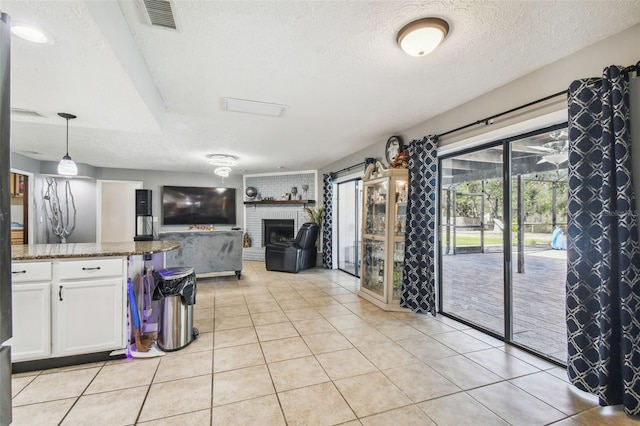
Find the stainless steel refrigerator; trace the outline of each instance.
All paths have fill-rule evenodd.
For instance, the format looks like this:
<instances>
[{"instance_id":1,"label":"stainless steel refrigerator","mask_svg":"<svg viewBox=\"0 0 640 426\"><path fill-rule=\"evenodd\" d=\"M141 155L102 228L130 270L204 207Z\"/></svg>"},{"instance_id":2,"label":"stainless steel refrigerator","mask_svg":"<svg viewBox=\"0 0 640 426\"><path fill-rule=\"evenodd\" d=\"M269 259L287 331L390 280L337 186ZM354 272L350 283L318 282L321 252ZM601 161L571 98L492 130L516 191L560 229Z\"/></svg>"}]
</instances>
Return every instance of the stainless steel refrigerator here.
<instances>
[{"instance_id":1,"label":"stainless steel refrigerator","mask_svg":"<svg viewBox=\"0 0 640 426\"><path fill-rule=\"evenodd\" d=\"M4 344L12 337L11 271L10 222L10 80L10 43L11 39L10 26L10 16L0 12L0 426L8 425L12 422L11 403L11 347Z\"/></svg>"}]
</instances>

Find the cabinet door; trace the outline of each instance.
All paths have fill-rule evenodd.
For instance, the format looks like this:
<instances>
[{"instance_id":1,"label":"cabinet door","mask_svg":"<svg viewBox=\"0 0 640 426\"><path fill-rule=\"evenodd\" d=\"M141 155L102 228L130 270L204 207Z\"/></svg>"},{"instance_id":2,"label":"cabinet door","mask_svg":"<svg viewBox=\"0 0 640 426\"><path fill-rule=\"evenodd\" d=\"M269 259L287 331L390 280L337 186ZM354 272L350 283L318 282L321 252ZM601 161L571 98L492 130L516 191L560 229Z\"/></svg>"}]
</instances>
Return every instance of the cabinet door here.
<instances>
[{"instance_id":1,"label":"cabinet door","mask_svg":"<svg viewBox=\"0 0 640 426\"><path fill-rule=\"evenodd\" d=\"M19 284L12 285L13 307L12 311L13 329L13 338L9 341L12 348L12 362L45 358L50 356L51 350L51 344L50 335L51 331L50 314L50 282Z\"/></svg>"},{"instance_id":2,"label":"cabinet door","mask_svg":"<svg viewBox=\"0 0 640 426\"><path fill-rule=\"evenodd\" d=\"M394 244L393 258L392 289L393 287L391 301L400 301L400 294L402 286L404 267L404 251L405 245L404 241L396 241Z\"/></svg>"},{"instance_id":3,"label":"cabinet door","mask_svg":"<svg viewBox=\"0 0 640 426\"><path fill-rule=\"evenodd\" d=\"M16 180L15 175L16 174L12 173L10 175L10 193L11 197L14 197L16 193L16 189L15 184L16 186Z\"/></svg>"},{"instance_id":4,"label":"cabinet door","mask_svg":"<svg viewBox=\"0 0 640 426\"><path fill-rule=\"evenodd\" d=\"M115 277L85 281L61 281L52 287L54 318L53 328L54 356L62 356L111 350L123 347L123 281L121 277Z\"/></svg>"},{"instance_id":5,"label":"cabinet door","mask_svg":"<svg viewBox=\"0 0 640 426\"><path fill-rule=\"evenodd\" d=\"M386 301L386 294L384 282L385 280L385 245L384 241L370 239L365 237L363 240L363 263L361 273L361 289L368 291L373 296L383 301Z\"/></svg>"},{"instance_id":6,"label":"cabinet door","mask_svg":"<svg viewBox=\"0 0 640 426\"><path fill-rule=\"evenodd\" d=\"M363 235L372 235L384 237L386 234L386 224L388 220L387 215L387 206L388 184L387 179L379 181L366 183L364 189L364 200L365 206L363 214L364 214Z\"/></svg>"},{"instance_id":7,"label":"cabinet door","mask_svg":"<svg viewBox=\"0 0 640 426\"><path fill-rule=\"evenodd\" d=\"M25 181L25 176L23 175L18 174L14 174L15 179L14 186L14 196L17 197L24 197Z\"/></svg>"}]
</instances>

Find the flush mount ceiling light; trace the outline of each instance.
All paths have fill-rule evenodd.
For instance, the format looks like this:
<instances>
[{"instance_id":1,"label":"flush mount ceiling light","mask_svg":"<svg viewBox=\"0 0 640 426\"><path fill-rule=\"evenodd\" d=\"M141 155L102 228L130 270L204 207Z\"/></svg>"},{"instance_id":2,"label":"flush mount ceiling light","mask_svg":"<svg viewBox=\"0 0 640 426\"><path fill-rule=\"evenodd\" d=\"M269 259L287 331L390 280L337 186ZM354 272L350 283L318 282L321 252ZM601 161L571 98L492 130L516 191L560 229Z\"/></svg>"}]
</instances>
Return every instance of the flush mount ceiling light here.
<instances>
[{"instance_id":1,"label":"flush mount ceiling light","mask_svg":"<svg viewBox=\"0 0 640 426\"><path fill-rule=\"evenodd\" d=\"M445 38L449 31L449 26L447 22L439 18L434 18L430 17L417 20L406 25L398 32L397 41L399 47L409 55L416 57L424 56L432 52Z\"/></svg>"},{"instance_id":2,"label":"flush mount ceiling light","mask_svg":"<svg viewBox=\"0 0 640 426\"><path fill-rule=\"evenodd\" d=\"M229 155L223 154L211 154L207 155L208 163L215 166L220 166L233 167L237 165L237 157Z\"/></svg>"},{"instance_id":3,"label":"flush mount ceiling light","mask_svg":"<svg viewBox=\"0 0 640 426\"><path fill-rule=\"evenodd\" d=\"M66 128L67 132L66 141L66 153L61 160L58 165L58 174L65 176L76 176L78 173L77 165L71 158L68 153L69 135L68 131L69 129L69 120L77 118L76 116L71 114L65 113L58 113L59 116L66 119Z\"/></svg>"},{"instance_id":4,"label":"flush mount ceiling light","mask_svg":"<svg viewBox=\"0 0 640 426\"><path fill-rule=\"evenodd\" d=\"M232 112L238 112L275 117L279 117L283 115L284 111L287 107L286 105L255 101L232 98L223 98L223 106L224 110Z\"/></svg>"},{"instance_id":5,"label":"flush mount ceiling light","mask_svg":"<svg viewBox=\"0 0 640 426\"><path fill-rule=\"evenodd\" d=\"M227 177L229 176L232 169L229 167L219 167L214 170L214 172L215 174L222 177Z\"/></svg>"},{"instance_id":6,"label":"flush mount ceiling light","mask_svg":"<svg viewBox=\"0 0 640 426\"><path fill-rule=\"evenodd\" d=\"M53 36L42 30L32 25L16 21L13 21L11 25L11 32L18 37L31 42L42 44L46 44L53 45L55 41Z\"/></svg>"}]
</instances>

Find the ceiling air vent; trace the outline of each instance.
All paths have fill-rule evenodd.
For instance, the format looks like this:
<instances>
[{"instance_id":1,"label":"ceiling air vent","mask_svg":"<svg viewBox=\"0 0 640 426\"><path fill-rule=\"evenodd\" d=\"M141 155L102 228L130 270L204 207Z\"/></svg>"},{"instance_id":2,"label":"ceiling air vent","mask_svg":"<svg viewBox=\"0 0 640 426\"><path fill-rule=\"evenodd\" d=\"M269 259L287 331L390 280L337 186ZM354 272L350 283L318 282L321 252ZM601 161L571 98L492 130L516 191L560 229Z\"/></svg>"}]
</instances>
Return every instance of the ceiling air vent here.
<instances>
[{"instance_id":1,"label":"ceiling air vent","mask_svg":"<svg viewBox=\"0 0 640 426\"><path fill-rule=\"evenodd\" d=\"M11 108L11 113L14 115L23 116L21 117L38 118L45 118L45 116L35 111L21 108Z\"/></svg>"},{"instance_id":2,"label":"ceiling air vent","mask_svg":"<svg viewBox=\"0 0 640 426\"><path fill-rule=\"evenodd\" d=\"M173 13L172 2L168 0L142 0L146 10L149 21L152 26L156 26L164 28L177 30L177 24Z\"/></svg>"}]
</instances>

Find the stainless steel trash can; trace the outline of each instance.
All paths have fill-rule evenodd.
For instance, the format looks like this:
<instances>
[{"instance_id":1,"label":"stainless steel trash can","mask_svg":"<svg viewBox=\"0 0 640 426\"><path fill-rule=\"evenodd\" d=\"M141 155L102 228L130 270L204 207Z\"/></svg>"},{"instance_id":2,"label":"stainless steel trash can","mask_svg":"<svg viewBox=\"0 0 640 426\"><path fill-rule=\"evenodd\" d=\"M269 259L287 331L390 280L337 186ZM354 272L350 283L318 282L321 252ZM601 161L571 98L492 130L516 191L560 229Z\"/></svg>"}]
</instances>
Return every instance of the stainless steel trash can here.
<instances>
[{"instance_id":1,"label":"stainless steel trash can","mask_svg":"<svg viewBox=\"0 0 640 426\"><path fill-rule=\"evenodd\" d=\"M157 271L156 280L157 291L153 294L160 294L160 307L158 341L158 346L164 351L175 351L183 348L192 342L198 335L198 331L193 325L193 308L195 301L196 282L194 268L190 267L180 267L160 270Z\"/></svg>"}]
</instances>

